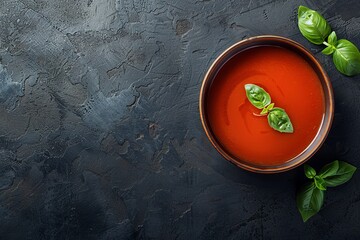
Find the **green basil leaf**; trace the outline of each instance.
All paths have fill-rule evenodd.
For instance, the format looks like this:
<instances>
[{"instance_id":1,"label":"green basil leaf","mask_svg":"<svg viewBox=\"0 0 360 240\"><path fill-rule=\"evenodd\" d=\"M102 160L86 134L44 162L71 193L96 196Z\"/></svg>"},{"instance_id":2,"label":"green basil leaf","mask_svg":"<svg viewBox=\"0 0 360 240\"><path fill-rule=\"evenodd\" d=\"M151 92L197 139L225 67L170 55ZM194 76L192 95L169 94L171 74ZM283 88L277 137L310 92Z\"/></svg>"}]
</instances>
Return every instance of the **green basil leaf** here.
<instances>
[{"instance_id":1,"label":"green basil leaf","mask_svg":"<svg viewBox=\"0 0 360 240\"><path fill-rule=\"evenodd\" d=\"M336 172L331 172L331 174L327 174L327 176L323 178L325 182L325 185L329 187L335 187L347 182L348 181L352 178L353 175L357 168L356 167L352 165L342 161L338 161L338 168Z\"/></svg>"},{"instance_id":2,"label":"green basil leaf","mask_svg":"<svg viewBox=\"0 0 360 240\"><path fill-rule=\"evenodd\" d=\"M337 37L335 32L333 30L330 35L328 37L328 44L333 45L331 46L335 46L337 43Z\"/></svg>"},{"instance_id":3,"label":"green basil leaf","mask_svg":"<svg viewBox=\"0 0 360 240\"><path fill-rule=\"evenodd\" d=\"M267 106L268 107L263 108L261 112L260 111L260 115L264 115L268 114L269 111L273 109L274 105L274 103L272 103Z\"/></svg>"},{"instance_id":4,"label":"green basil leaf","mask_svg":"<svg viewBox=\"0 0 360 240\"><path fill-rule=\"evenodd\" d=\"M267 115L268 113L268 111L266 107L265 108L264 107L260 113L260 115Z\"/></svg>"},{"instance_id":5,"label":"green basil leaf","mask_svg":"<svg viewBox=\"0 0 360 240\"><path fill-rule=\"evenodd\" d=\"M325 180L319 176L315 176L314 178L315 186L320 190L326 190L326 187Z\"/></svg>"},{"instance_id":6,"label":"green basil leaf","mask_svg":"<svg viewBox=\"0 0 360 240\"><path fill-rule=\"evenodd\" d=\"M288 115L287 114L284 109L278 108L276 107L271 110L268 115L268 122L271 127L276 130L283 133L291 133L295 130L293 130L293 126Z\"/></svg>"},{"instance_id":7,"label":"green basil leaf","mask_svg":"<svg viewBox=\"0 0 360 240\"><path fill-rule=\"evenodd\" d=\"M296 199L297 203L297 207L301 215L304 222L305 222L310 218L316 214L321 208L323 204L324 200L324 191L320 190L315 186L314 182L312 182L305 185L298 191Z\"/></svg>"},{"instance_id":8,"label":"green basil leaf","mask_svg":"<svg viewBox=\"0 0 360 240\"><path fill-rule=\"evenodd\" d=\"M315 169L310 166L306 164L304 166L304 171L307 178L311 179L315 177L316 176L316 172Z\"/></svg>"},{"instance_id":9,"label":"green basil leaf","mask_svg":"<svg viewBox=\"0 0 360 240\"><path fill-rule=\"evenodd\" d=\"M262 109L271 103L271 98L269 94L262 88L254 84L246 84L245 86L246 94L248 99L256 108L261 109Z\"/></svg>"},{"instance_id":10,"label":"green basil leaf","mask_svg":"<svg viewBox=\"0 0 360 240\"><path fill-rule=\"evenodd\" d=\"M331 55L335 50L336 49L332 46L327 46L326 48L322 50L322 53L326 55Z\"/></svg>"},{"instance_id":11,"label":"green basil leaf","mask_svg":"<svg viewBox=\"0 0 360 240\"><path fill-rule=\"evenodd\" d=\"M349 41L344 39L339 39L335 47L336 48L333 55L333 61L335 65L338 70L339 71L345 75L349 76L353 76L360 73L360 54L358 49L354 44Z\"/></svg>"},{"instance_id":12,"label":"green basil leaf","mask_svg":"<svg viewBox=\"0 0 360 240\"><path fill-rule=\"evenodd\" d=\"M337 160L328 164L323 167L322 168L318 174L320 177L325 178L333 175L338 171L339 167L339 161Z\"/></svg>"},{"instance_id":13,"label":"green basil leaf","mask_svg":"<svg viewBox=\"0 0 360 240\"><path fill-rule=\"evenodd\" d=\"M273 103L271 103L271 104L267 106L267 110L269 111L273 109L275 104Z\"/></svg>"},{"instance_id":14,"label":"green basil leaf","mask_svg":"<svg viewBox=\"0 0 360 240\"><path fill-rule=\"evenodd\" d=\"M321 14L304 6L299 6L298 11L298 26L302 35L306 38L311 42L318 45L322 44L330 33L331 31L331 27L323 17Z\"/></svg>"}]
</instances>

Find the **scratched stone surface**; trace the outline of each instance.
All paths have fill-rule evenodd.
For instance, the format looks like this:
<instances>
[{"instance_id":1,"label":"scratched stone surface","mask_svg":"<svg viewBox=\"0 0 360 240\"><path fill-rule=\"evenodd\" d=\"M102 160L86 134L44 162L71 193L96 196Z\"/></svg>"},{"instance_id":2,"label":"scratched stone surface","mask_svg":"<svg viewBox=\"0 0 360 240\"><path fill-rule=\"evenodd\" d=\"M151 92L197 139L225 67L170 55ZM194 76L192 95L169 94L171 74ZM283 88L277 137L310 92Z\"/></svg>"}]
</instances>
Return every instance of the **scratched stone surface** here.
<instances>
[{"instance_id":1,"label":"scratched stone surface","mask_svg":"<svg viewBox=\"0 0 360 240\"><path fill-rule=\"evenodd\" d=\"M253 1L187 0L1 0L0 5L0 239L259 239L358 239L360 235L360 173L356 174L350 182L336 189L329 189L324 207L319 214L304 225L295 206L295 190L305 180L301 168L277 175L261 175L247 172L224 160L214 149L206 138L199 119L198 98L202 78L213 60L225 49L239 40L262 34L280 35L296 40L312 51L329 73L334 89L336 105L334 124L325 144L310 161L315 168L335 159L347 161L360 167L360 77L347 78L336 71L330 57L321 54L322 47L313 45L300 35L297 26L297 6L302 4L320 11L327 19L340 38L346 38L360 46L360 2L356 0L340 1L251 0Z\"/></svg>"}]
</instances>

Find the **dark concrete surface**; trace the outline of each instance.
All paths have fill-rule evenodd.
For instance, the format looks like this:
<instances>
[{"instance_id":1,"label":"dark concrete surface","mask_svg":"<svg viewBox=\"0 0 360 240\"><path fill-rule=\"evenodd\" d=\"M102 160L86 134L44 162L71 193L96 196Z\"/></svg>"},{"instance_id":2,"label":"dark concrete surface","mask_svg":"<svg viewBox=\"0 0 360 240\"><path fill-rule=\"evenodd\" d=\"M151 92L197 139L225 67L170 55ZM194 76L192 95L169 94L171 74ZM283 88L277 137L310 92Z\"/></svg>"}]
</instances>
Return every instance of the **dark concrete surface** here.
<instances>
[{"instance_id":1,"label":"dark concrete surface","mask_svg":"<svg viewBox=\"0 0 360 240\"><path fill-rule=\"evenodd\" d=\"M0 239L301 239L360 239L360 172L349 183L328 191L324 207L318 215L304 224L297 211L295 203L295 191L304 180L302 168L271 176L249 173L227 162L212 148L201 127L198 111L198 94L203 76L213 60L226 48L237 41L252 36L263 34L281 35L298 41L313 52L329 73L334 89L336 105L334 124L326 143L309 163L317 167L336 159L343 160L360 167L360 77L346 78L335 70L331 58L320 53L322 47L315 46L301 36L297 27L297 6L302 4L320 11L328 20L340 38L346 38L360 46L360 2L356 0L337 1L200 0L0 0Z\"/></svg>"}]
</instances>

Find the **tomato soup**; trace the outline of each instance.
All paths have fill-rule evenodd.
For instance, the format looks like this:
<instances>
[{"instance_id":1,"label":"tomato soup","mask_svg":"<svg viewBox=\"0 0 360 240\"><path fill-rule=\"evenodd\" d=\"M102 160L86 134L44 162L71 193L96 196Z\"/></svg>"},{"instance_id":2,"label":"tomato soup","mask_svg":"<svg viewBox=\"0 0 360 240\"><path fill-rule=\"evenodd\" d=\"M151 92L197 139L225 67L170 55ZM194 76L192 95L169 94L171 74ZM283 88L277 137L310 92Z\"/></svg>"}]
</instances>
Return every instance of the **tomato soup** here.
<instances>
[{"instance_id":1,"label":"tomato soup","mask_svg":"<svg viewBox=\"0 0 360 240\"><path fill-rule=\"evenodd\" d=\"M298 54L285 48L273 46L259 46L240 52L224 64L215 77L210 87L207 97L206 111L210 127L217 140L229 154L246 162L258 165L273 166L282 164L297 156L305 150L314 139L322 123L325 111L324 96L320 80L311 65ZM275 106L285 109L290 118L294 128L294 133L280 133L270 127L266 116L259 116L260 110L254 107L247 98L244 85L250 83L255 84L265 89L270 95Z\"/></svg>"}]
</instances>

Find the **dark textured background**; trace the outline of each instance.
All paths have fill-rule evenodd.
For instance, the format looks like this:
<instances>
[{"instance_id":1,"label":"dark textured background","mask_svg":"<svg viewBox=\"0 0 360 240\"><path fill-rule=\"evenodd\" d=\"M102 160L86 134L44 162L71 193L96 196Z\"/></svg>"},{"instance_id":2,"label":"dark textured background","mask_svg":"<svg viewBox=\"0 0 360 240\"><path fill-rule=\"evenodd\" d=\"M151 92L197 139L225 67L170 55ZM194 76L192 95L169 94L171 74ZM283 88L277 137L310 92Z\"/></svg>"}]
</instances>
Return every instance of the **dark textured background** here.
<instances>
[{"instance_id":1,"label":"dark textured background","mask_svg":"<svg viewBox=\"0 0 360 240\"><path fill-rule=\"evenodd\" d=\"M317 167L336 159L347 161L360 167L360 77L344 77L334 69L331 58L320 53L322 48L311 44L298 33L296 12L299 4L319 10L327 19L340 38L346 38L360 46L360 2L356 0L348 1L282 1L256 0L250 1L185 0L0 0L0 239L257 239L298 239L302 238L355 239L360 237L360 172L349 183L328 191L324 207L318 215L304 225L295 207L295 191L304 180L302 168L271 176L249 173L225 161L211 146L201 127L198 111L198 95L203 75L216 56L235 42L248 37L263 34L281 35L296 40L311 50L329 73L334 89L336 105L334 124L326 143L310 163Z\"/></svg>"}]
</instances>

